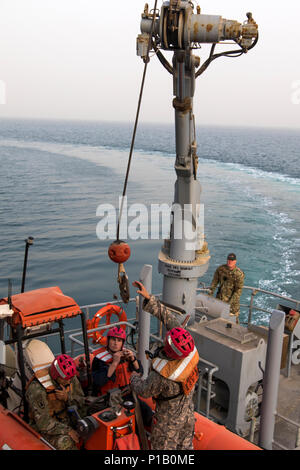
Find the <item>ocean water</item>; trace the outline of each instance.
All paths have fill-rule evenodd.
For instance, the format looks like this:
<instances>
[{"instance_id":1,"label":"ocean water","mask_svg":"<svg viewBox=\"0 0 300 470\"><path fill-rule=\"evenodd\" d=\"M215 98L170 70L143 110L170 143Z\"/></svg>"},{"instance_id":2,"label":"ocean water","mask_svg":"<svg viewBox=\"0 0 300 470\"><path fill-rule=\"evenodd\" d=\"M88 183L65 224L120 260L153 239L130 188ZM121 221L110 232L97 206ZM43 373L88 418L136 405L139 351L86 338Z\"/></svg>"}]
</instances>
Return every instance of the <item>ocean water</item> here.
<instances>
[{"instance_id":1,"label":"ocean water","mask_svg":"<svg viewBox=\"0 0 300 470\"><path fill-rule=\"evenodd\" d=\"M57 285L81 305L109 300L118 293L117 266L108 259L107 250L111 241L98 239L95 231L100 218L95 214L100 203L118 206L118 198L122 192L132 132L133 123L114 123L0 119L0 162L1 166L0 207L0 239L1 261L0 298L7 295L7 280L11 278L14 293L20 292L26 237L33 236L35 240L29 252L25 290ZM216 267L225 262L228 252L234 251L238 258L238 264L245 273L245 284L300 300L299 282L300 278L300 131L290 130L203 127L197 129L199 165L198 176L202 186L202 199L205 209L205 235L212 255L208 272L199 281L209 285ZM174 125L139 124L127 193L129 205L136 203L153 204L172 203L176 177L174 169ZM162 291L162 277L157 270L157 256L163 240L129 240L132 254L125 266L130 282L137 278L143 264L153 264L153 292L158 293ZM265 308L275 307L278 302L270 297L264 297L257 295L258 305ZM268 318L264 313L255 312L255 323L266 323ZM242 298L243 304L249 302L249 293L245 292ZM136 291L131 287L131 297ZM242 321L247 312L242 311Z\"/></svg>"}]
</instances>

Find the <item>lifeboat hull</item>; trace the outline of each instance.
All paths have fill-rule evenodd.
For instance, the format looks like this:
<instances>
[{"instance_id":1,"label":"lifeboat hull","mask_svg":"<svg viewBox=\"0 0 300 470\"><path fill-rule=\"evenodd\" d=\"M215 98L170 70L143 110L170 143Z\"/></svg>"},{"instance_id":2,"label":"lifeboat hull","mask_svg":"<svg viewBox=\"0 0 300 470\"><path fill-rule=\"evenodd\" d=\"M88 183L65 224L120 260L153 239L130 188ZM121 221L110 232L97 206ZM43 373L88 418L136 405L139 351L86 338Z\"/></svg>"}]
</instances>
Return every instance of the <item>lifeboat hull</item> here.
<instances>
[{"instance_id":1,"label":"lifeboat hull","mask_svg":"<svg viewBox=\"0 0 300 470\"><path fill-rule=\"evenodd\" d=\"M0 405L0 427L1 431L0 436L0 450L52 450L46 443L41 440L41 436L37 433L18 416Z\"/></svg>"},{"instance_id":2,"label":"lifeboat hull","mask_svg":"<svg viewBox=\"0 0 300 470\"><path fill-rule=\"evenodd\" d=\"M193 444L195 450L261 450L260 448L248 441L230 431L223 426L219 425L195 412L196 423L195 421L195 434Z\"/></svg>"}]
</instances>

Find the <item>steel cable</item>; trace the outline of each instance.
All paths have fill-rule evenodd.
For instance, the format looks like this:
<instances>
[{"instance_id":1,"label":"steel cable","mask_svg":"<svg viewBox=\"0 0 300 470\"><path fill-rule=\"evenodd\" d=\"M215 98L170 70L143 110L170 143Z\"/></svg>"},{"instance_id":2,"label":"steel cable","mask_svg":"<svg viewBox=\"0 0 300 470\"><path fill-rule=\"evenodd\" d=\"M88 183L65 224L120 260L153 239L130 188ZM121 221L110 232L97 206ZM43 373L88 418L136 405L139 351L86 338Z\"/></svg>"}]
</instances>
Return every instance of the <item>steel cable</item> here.
<instances>
[{"instance_id":1,"label":"steel cable","mask_svg":"<svg viewBox=\"0 0 300 470\"><path fill-rule=\"evenodd\" d=\"M134 146L138 122L143 93L146 75L148 63L150 62L149 55L152 43L152 37L156 15L157 3L158 0L155 0L153 17L152 20L147 50L147 54L144 60L145 64L142 79L140 90L138 103L135 121L131 143L128 161L126 174L124 184L121 204L118 221L117 232L117 241L119 241L120 225L123 210L124 198L126 194L129 175L131 164L132 157Z\"/></svg>"}]
</instances>

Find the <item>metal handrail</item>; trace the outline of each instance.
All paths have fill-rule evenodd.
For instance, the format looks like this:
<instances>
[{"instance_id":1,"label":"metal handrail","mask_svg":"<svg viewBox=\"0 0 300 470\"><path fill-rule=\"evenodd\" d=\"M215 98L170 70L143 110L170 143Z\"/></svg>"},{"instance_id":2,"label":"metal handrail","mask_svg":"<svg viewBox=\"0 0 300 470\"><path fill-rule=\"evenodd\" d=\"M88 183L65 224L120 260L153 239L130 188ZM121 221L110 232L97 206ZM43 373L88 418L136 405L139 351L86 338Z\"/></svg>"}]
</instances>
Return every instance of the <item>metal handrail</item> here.
<instances>
[{"instance_id":1,"label":"metal handrail","mask_svg":"<svg viewBox=\"0 0 300 470\"><path fill-rule=\"evenodd\" d=\"M296 305L296 310L300 305L300 300L293 299L267 290L256 287L247 286L243 286L243 290L251 290L251 295L250 304L241 304L241 307L249 309L248 318L247 324L251 324L253 311L258 311L266 313L271 316L273 310L268 310L254 305L254 297L259 293L282 299ZM85 311L88 319L89 317L90 309L95 308L100 308L107 305L109 303L114 305L123 303L123 300L114 300L107 302L108 301L80 306L80 309ZM202 287L197 288L196 292L209 292L209 287L202 283ZM162 341L162 338L159 336L151 335L155 340ZM137 297L130 298L128 303L136 302ZM89 330L89 332L96 331L100 329L105 329L104 325L94 330ZM79 332L80 335L79 329L77 330L70 330L65 332L68 334L72 331ZM161 297L163 293L158 293L160 294L155 294L156 297ZM72 342L74 335L69 335ZM78 343L78 340L74 341ZM73 341L72 344L73 347Z\"/></svg>"},{"instance_id":2,"label":"metal handrail","mask_svg":"<svg viewBox=\"0 0 300 470\"><path fill-rule=\"evenodd\" d=\"M274 297L279 298L292 303L296 305L296 310L300 305L300 300L293 299L276 293L255 287L248 286L244 286L243 289L251 291L251 299L249 305L245 304L241 304L241 307L247 308L249 309L247 325L251 323L252 318L252 314L254 310L266 313L270 315L272 314L272 310L268 310L254 305L254 298L258 292L264 294ZM113 304L121 304L124 302L121 300L113 300L108 302L103 302L91 304L80 306L81 310L86 312L87 318L89 318L90 309L95 308L100 308L107 305L108 303ZM73 350L73 343L76 343L82 345L78 340L73 339L75 334L76 337L81 334L79 329L75 330L69 330L64 333L69 334L72 332L76 332L69 336L72 343L72 352ZM208 292L210 287L206 287L203 283L203 287L197 288L196 292ZM103 325L97 328L92 330L87 330L90 332L97 331L101 329L105 329L108 328ZM152 338L157 341L162 341L162 337L151 334ZM132 302L136 302L137 297L133 297L129 299L129 303ZM163 295L160 293L155 295L156 297L160 297ZM127 325L135 328L133 325L129 324Z\"/></svg>"},{"instance_id":3,"label":"metal handrail","mask_svg":"<svg viewBox=\"0 0 300 470\"><path fill-rule=\"evenodd\" d=\"M198 386L197 390L196 403L196 408L197 412L204 415L208 418L210 418L209 414L210 412L210 402L212 397L213 399L212 392L212 388L213 382L212 378L215 372L219 370L218 366L205 360L202 357L200 360L202 364L206 365L205 369L199 373ZM207 381L206 398L206 409L205 413L201 412L200 405L201 407L201 399L202 389L206 390L205 389L202 384L202 379L206 373L208 377Z\"/></svg>"},{"instance_id":4,"label":"metal handrail","mask_svg":"<svg viewBox=\"0 0 300 470\"><path fill-rule=\"evenodd\" d=\"M297 310L300 306L300 301L292 298L256 287L247 286L243 286L243 290L249 290L252 292L251 295L250 304L241 304L241 307L248 308L249 310L248 319L248 323L251 323L252 317L252 311L255 310L270 314L272 313L272 311L253 305L254 297L259 293L269 295L295 304ZM104 302L99 303L80 306L81 310L85 310L87 314L87 318L89 318L89 312L90 308L100 308L107 305L107 303L114 304L120 304L124 302L121 300L112 300L114 301ZM210 288L204 285L196 289L197 292L209 292ZM136 301L136 297L132 297L134 298L130 298L128 303ZM153 294L157 297L161 297L162 293L157 294Z\"/></svg>"},{"instance_id":5,"label":"metal handrail","mask_svg":"<svg viewBox=\"0 0 300 470\"><path fill-rule=\"evenodd\" d=\"M132 329L136 329L136 326L126 321L121 321L123 322L118 322L107 325L103 325L99 326L96 328L87 330L87 333L91 333L97 331L111 328L113 326L111 325L116 326L125 325L131 327ZM73 343L80 345L82 347L84 347L84 342L79 340L75 337L82 335L82 331L78 331L68 336L71 342L71 356L73 356L73 351L74 351L73 347ZM94 350L90 345L89 347L88 345L89 351L93 352Z\"/></svg>"},{"instance_id":6,"label":"metal handrail","mask_svg":"<svg viewBox=\"0 0 300 470\"><path fill-rule=\"evenodd\" d=\"M295 305L297 311L300 306L300 301L289 297L259 288L248 286L243 286L243 289L252 291L251 295L250 304L241 304L241 307L248 308L249 310L248 316L248 320L246 324L251 324L253 310L254 310L266 313L271 316L273 310L268 310L254 305L254 297L259 293L265 294L274 297L287 301ZM208 292L210 291L209 287L208 287L203 284L203 287L196 290L199 292Z\"/></svg>"},{"instance_id":7,"label":"metal handrail","mask_svg":"<svg viewBox=\"0 0 300 470\"><path fill-rule=\"evenodd\" d=\"M283 299L296 304L300 305L300 300L292 299L288 297L270 291L266 291L266 290L254 287L246 286L244 286L243 289L251 290L254 291L259 292Z\"/></svg>"},{"instance_id":8,"label":"metal handrail","mask_svg":"<svg viewBox=\"0 0 300 470\"><path fill-rule=\"evenodd\" d=\"M132 329L136 330L137 328L136 326L132 324L127 321L121 321L123 322L118 322L112 323L108 325L101 325L96 328L87 330L87 333L91 333L97 331L111 328L113 326L125 325L130 327ZM68 336L71 342L71 355L73 358L74 352L74 346L73 348L74 343L79 345L82 349L84 347L84 343L76 338L75 337L82 335L82 331L74 330L75 332ZM150 333L150 337L154 339L155 341L159 341L162 342L161 338L160 338L155 335ZM95 350L90 346L88 346L89 350L89 351L93 352Z\"/></svg>"},{"instance_id":9,"label":"metal handrail","mask_svg":"<svg viewBox=\"0 0 300 470\"><path fill-rule=\"evenodd\" d=\"M300 445L300 423L298 423L276 412L275 415L276 416L281 419L294 426L297 428L297 432L296 439L295 448L294 450L298 448ZM291 450L289 449L288 449L281 444L274 440L273 439L273 444L274 444L278 447L282 448L284 450Z\"/></svg>"}]
</instances>

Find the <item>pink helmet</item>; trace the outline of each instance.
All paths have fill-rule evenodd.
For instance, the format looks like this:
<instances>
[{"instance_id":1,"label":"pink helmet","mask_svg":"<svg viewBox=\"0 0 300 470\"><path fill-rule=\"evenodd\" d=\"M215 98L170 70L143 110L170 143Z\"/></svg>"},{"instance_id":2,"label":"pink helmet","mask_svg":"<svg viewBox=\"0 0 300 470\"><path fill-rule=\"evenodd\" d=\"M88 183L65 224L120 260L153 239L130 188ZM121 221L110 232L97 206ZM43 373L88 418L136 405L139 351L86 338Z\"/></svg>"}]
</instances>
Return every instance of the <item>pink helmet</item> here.
<instances>
[{"instance_id":1,"label":"pink helmet","mask_svg":"<svg viewBox=\"0 0 300 470\"><path fill-rule=\"evenodd\" d=\"M164 350L167 356L173 359L181 359L188 356L193 350L195 345L194 340L190 333L186 330L180 327L176 327L168 331L166 335L165 340Z\"/></svg>"},{"instance_id":2,"label":"pink helmet","mask_svg":"<svg viewBox=\"0 0 300 470\"><path fill-rule=\"evenodd\" d=\"M76 375L76 366L74 361L71 356L64 354L60 354L62 355L57 356L50 366L50 373L51 377L55 380L60 377L60 378L69 380L70 379Z\"/></svg>"},{"instance_id":3,"label":"pink helmet","mask_svg":"<svg viewBox=\"0 0 300 470\"><path fill-rule=\"evenodd\" d=\"M112 337L116 337L121 339L125 341L126 339L126 335L125 330L117 326L112 328L108 331L107 338Z\"/></svg>"}]
</instances>

